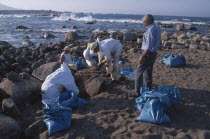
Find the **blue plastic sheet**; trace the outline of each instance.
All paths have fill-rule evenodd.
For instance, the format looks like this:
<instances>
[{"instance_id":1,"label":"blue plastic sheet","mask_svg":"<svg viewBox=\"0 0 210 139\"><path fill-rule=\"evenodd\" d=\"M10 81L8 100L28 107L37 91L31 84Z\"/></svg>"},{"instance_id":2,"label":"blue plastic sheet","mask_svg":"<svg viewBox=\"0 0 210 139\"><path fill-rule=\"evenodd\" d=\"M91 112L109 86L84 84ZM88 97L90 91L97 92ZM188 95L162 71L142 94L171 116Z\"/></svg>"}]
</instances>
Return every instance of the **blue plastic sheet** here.
<instances>
[{"instance_id":1,"label":"blue plastic sheet","mask_svg":"<svg viewBox=\"0 0 210 139\"><path fill-rule=\"evenodd\" d=\"M158 86L158 91L160 92L153 91L149 91L149 89L147 88L142 88L141 91L141 96L138 98L136 100L137 106L136 104L137 109L141 111L141 113L137 120L142 121L158 124L171 122L171 120L168 116L164 111L164 110L168 108L173 104L175 104L179 102L180 100L179 90L178 89L174 87Z\"/></svg>"},{"instance_id":2,"label":"blue plastic sheet","mask_svg":"<svg viewBox=\"0 0 210 139\"><path fill-rule=\"evenodd\" d=\"M135 79L135 72L132 68L125 66L127 67L125 67L121 70L121 74L126 75L124 76L131 79Z\"/></svg>"},{"instance_id":3,"label":"blue plastic sheet","mask_svg":"<svg viewBox=\"0 0 210 139\"><path fill-rule=\"evenodd\" d=\"M85 66L85 65L81 58L77 57L74 57L73 62L76 66L77 71L78 70L86 67Z\"/></svg>"},{"instance_id":4,"label":"blue plastic sheet","mask_svg":"<svg viewBox=\"0 0 210 139\"><path fill-rule=\"evenodd\" d=\"M72 109L67 107L63 107L59 105L45 105L43 109L44 115L44 121L46 125L48 128L48 134L49 136L57 132L62 131L69 129L70 129L71 125L71 117Z\"/></svg>"},{"instance_id":5,"label":"blue plastic sheet","mask_svg":"<svg viewBox=\"0 0 210 139\"><path fill-rule=\"evenodd\" d=\"M56 103L60 104L61 106L70 107L82 107L86 105L87 104L88 104L84 99L77 97L77 96L74 92L70 90L70 91L65 92L60 94L58 98L56 99Z\"/></svg>"},{"instance_id":6,"label":"blue plastic sheet","mask_svg":"<svg viewBox=\"0 0 210 139\"><path fill-rule=\"evenodd\" d=\"M171 54L167 54L162 58L164 59L160 60L161 63L165 63L165 64L170 66L171 67L178 67L186 65L186 62L184 56L180 54L175 55Z\"/></svg>"}]
</instances>

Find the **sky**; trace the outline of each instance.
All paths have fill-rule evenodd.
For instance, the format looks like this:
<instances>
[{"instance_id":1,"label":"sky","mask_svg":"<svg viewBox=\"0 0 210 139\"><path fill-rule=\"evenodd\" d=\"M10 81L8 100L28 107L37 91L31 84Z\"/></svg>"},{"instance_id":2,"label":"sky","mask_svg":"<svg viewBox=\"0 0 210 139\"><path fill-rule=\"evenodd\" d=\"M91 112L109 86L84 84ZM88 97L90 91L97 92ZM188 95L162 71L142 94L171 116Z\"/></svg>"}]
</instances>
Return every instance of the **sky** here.
<instances>
[{"instance_id":1,"label":"sky","mask_svg":"<svg viewBox=\"0 0 210 139\"><path fill-rule=\"evenodd\" d=\"M20 9L31 10L51 10L62 11L81 12L104 13L114 13L135 14L147 14L149 13L155 15L168 15L187 16L210 17L210 0L0 0L0 3L9 6Z\"/></svg>"}]
</instances>

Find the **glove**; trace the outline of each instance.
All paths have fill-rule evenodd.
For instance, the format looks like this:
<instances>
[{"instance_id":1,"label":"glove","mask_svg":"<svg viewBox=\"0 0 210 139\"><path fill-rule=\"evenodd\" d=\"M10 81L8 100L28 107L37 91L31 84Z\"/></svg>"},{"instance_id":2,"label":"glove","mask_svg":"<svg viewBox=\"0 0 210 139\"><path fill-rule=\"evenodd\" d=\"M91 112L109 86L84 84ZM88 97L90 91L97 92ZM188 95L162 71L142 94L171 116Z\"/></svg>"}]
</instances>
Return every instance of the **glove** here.
<instances>
[{"instance_id":1,"label":"glove","mask_svg":"<svg viewBox=\"0 0 210 139\"><path fill-rule=\"evenodd\" d=\"M68 64L68 67L71 69L77 70L77 68L75 64Z\"/></svg>"}]
</instances>

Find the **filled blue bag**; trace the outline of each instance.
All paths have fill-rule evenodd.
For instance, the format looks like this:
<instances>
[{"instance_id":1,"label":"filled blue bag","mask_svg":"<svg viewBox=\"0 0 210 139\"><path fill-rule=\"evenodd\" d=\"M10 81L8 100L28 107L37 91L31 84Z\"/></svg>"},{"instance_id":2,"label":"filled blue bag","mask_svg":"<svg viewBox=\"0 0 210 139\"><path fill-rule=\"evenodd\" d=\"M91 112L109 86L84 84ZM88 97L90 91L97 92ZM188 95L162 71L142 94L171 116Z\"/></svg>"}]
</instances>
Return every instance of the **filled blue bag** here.
<instances>
[{"instance_id":1,"label":"filled blue bag","mask_svg":"<svg viewBox=\"0 0 210 139\"><path fill-rule=\"evenodd\" d=\"M179 54L174 55L172 54L167 54L162 58L164 59L160 60L160 63L163 63L170 66L171 67L178 67L186 65L186 61L183 55Z\"/></svg>"},{"instance_id":2,"label":"filled blue bag","mask_svg":"<svg viewBox=\"0 0 210 139\"><path fill-rule=\"evenodd\" d=\"M85 66L85 65L81 58L77 57L74 57L73 62L76 66L77 71L78 70L86 67Z\"/></svg>"},{"instance_id":3,"label":"filled blue bag","mask_svg":"<svg viewBox=\"0 0 210 139\"><path fill-rule=\"evenodd\" d=\"M133 69L127 66L125 67L121 70L121 74L122 74L126 77L131 79L135 79L135 73Z\"/></svg>"},{"instance_id":4,"label":"filled blue bag","mask_svg":"<svg viewBox=\"0 0 210 139\"><path fill-rule=\"evenodd\" d=\"M166 123L170 123L171 121L171 120L168 116L164 111L164 107L159 100L159 99L155 98L157 99L151 99L145 104L143 109L140 115L137 119L137 120L156 124Z\"/></svg>"},{"instance_id":5,"label":"filled blue bag","mask_svg":"<svg viewBox=\"0 0 210 139\"><path fill-rule=\"evenodd\" d=\"M84 100L84 99L77 97L76 93L72 92L74 91L69 90L69 91L62 93L58 96L55 102L58 104L62 106L69 107L82 107L86 105L87 104L89 103Z\"/></svg>"},{"instance_id":6,"label":"filled blue bag","mask_svg":"<svg viewBox=\"0 0 210 139\"><path fill-rule=\"evenodd\" d=\"M67 107L63 107L59 105L46 105L43 107L44 117L44 121L48 129L48 134L49 136L57 132L62 131L69 129L70 129L71 125L71 117L72 109Z\"/></svg>"},{"instance_id":7,"label":"filled blue bag","mask_svg":"<svg viewBox=\"0 0 210 139\"><path fill-rule=\"evenodd\" d=\"M164 111L164 110L168 108L172 105L177 103L180 102L180 96L178 88L174 87L160 86L158 86L158 92L153 91L149 91L149 88L141 88L141 96L135 100L137 104L136 107L137 109L141 111L141 113L137 120L142 121L158 124L171 122L171 120L168 116Z\"/></svg>"},{"instance_id":8,"label":"filled blue bag","mask_svg":"<svg viewBox=\"0 0 210 139\"><path fill-rule=\"evenodd\" d=\"M178 88L174 87L160 86L158 86L158 92L165 94L168 94L170 101L171 104L170 105L176 104L180 102L180 93Z\"/></svg>"}]
</instances>

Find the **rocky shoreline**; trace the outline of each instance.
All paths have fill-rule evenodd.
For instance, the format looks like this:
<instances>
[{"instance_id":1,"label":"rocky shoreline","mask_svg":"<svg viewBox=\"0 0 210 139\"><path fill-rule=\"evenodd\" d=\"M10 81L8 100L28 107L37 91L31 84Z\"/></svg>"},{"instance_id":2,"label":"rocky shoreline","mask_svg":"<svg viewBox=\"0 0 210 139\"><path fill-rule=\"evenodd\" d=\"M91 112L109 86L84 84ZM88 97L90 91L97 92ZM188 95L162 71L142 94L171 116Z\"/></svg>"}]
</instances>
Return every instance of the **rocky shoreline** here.
<instances>
[{"instance_id":1,"label":"rocky shoreline","mask_svg":"<svg viewBox=\"0 0 210 139\"><path fill-rule=\"evenodd\" d=\"M31 137L38 138L47 138L45 132L42 137L41 133L47 130L42 120L43 117L40 91L42 83L46 77L48 75L56 70L60 66L59 57L62 52L64 47L68 45L71 46L71 54L74 56L83 57L82 54L86 48L87 42L77 40L81 37L75 32L70 32L65 34L65 42L50 43L45 45L42 45L35 49L31 49L28 47L15 48L6 41L0 41L0 102L1 106L0 111L0 133L2 138L27 138ZM177 33L173 33L163 32L161 35L161 45L159 48L159 53L174 52L183 52L187 53L193 51L197 53L209 54L210 46L210 35L200 35L199 32L190 33L184 32L183 25L177 25L175 28L181 32ZM90 105L94 105L95 98L99 99L104 96L102 94L97 94L105 91L105 97L112 97L107 95L114 85L110 85L111 83L108 78L104 76L104 71L100 71L96 72L91 69L84 69L77 72L75 76L76 83L80 90L80 96L90 101ZM98 37L105 39L111 37L115 38L121 41L124 47L121 59L129 65L134 67L135 61L141 52L140 47L142 40L143 32L137 31L132 31L128 32L115 32L111 34L107 32L94 33L89 37L92 41ZM93 137L93 133L89 133L86 130L86 134L82 134L84 138ZM73 130L69 136L75 138L77 137L77 131ZM130 80L126 81L125 77L121 77L121 83L130 84ZM53 36L45 33L44 38L53 38ZM78 116L73 124L80 124ZM126 93L132 91L132 87L128 90L122 90ZM209 92L208 84L203 88ZM101 136L108 137L104 134L97 134L97 137ZM59 134L60 137L69 133L66 132L62 135ZM188 30L198 30L192 27ZM91 89L92 84L98 84ZM109 132L112 129L108 129L103 132ZM79 116L82 117L82 112L78 110L80 114ZM136 137L141 135L140 130ZM126 96L122 95L122 99L124 100ZM162 27L167 25L160 24ZM208 61L210 60L207 56L210 56L206 55ZM127 109L128 113L131 110ZM206 64L209 66L210 62ZM209 137L210 133L208 133Z\"/></svg>"}]
</instances>

